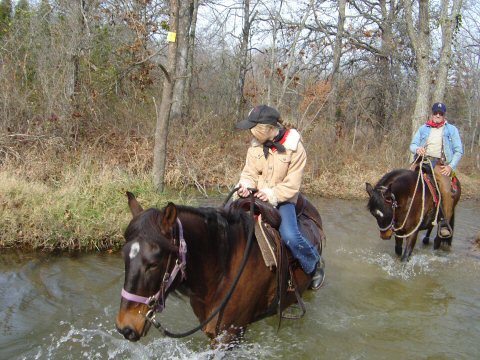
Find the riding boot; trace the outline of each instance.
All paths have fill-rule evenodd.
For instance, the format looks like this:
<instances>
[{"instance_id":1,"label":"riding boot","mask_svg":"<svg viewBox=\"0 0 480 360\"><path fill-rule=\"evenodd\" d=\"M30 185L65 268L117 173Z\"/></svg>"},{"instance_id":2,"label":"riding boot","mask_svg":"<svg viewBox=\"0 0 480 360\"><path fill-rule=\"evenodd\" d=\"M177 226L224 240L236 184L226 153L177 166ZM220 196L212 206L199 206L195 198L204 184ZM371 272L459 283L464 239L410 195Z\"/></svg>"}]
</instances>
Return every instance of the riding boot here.
<instances>
[{"instance_id":1,"label":"riding boot","mask_svg":"<svg viewBox=\"0 0 480 360\"><path fill-rule=\"evenodd\" d=\"M317 290L323 285L325 277L325 263L323 259L320 255L320 259L316 266L316 270L314 271L312 279L310 284L309 289L313 290Z\"/></svg>"}]
</instances>

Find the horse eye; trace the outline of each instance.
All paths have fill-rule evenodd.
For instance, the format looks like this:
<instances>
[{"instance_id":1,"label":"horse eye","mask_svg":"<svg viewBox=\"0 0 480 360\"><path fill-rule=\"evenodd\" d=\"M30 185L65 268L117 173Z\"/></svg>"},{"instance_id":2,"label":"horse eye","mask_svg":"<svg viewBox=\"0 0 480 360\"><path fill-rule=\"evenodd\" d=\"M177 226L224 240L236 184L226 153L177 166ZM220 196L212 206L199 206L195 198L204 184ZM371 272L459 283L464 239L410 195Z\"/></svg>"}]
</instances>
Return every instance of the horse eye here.
<instances>
[{"instance_id":1,"label":"horse eye","mask_svg":"<svg viewBox=\"0 0 480 360\"><path fill-rule=\"evenodd\" d=\"M159 264L160 263L152 263L147 265L147 270L154 270L158 268Z\"/></svg>"}]
</instances>

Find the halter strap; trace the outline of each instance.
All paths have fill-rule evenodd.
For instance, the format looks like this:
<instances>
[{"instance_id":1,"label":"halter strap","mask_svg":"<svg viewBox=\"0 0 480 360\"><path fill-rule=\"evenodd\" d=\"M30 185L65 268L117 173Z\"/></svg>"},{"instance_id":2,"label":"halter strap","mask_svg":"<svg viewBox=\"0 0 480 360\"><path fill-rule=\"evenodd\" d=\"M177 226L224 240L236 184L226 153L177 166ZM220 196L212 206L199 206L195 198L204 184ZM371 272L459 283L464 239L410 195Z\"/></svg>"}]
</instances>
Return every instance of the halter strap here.
<instances>
[{"instance_id":1,"label":"halter strap","mask_svg":"<svg viewBox=\"0 0 480 360\"><path fill-rule=\"evenodd\" d=\"M392 203L391 208L392 206L392 219L389 225L384 228L379 227L379 231L383 232L388 230L390 229L394 229L395 219L395 210L398 206L397 201L396 202L393 192L392 195L393 199L391 203Z\"/></svg>"},{"instance_id":2,"label":"halter strap","mask_svg":"<svg viewBox=\"0 0 480 360\"><path fill-rule=\"evenodd\" d=\"M165 306L165 294L175 279L179 271L181 272L181 280L186 279L186 260L187 246L184 237L182 224L178 216L176 220L177 221L179 234L179 246L178 257L176 261L175 266L170 275L168 272L168 268L170 263L171 255L170 253L167 266L159 291L155 294L149 297L140 296L129 292L122 288L121 295L123 298L129 301L145 304L152 310L162 312Z\"/></svg>"}]
</instances>

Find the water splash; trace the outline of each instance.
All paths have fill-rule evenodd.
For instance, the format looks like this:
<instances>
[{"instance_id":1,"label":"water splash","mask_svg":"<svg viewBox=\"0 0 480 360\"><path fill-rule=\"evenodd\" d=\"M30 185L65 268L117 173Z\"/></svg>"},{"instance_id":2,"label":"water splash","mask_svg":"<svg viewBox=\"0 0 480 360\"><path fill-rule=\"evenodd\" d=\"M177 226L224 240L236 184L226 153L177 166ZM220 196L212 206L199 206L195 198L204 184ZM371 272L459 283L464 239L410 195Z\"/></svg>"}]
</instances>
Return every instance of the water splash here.
<instances>
[{"instance_id":1,"label":"water splash","mask_svg":"<svg viewBox=\"0 0 480 360\"><path fill-rule=\"evenodd\" d=\"M224 348L211 349L207 338L197 339L179 339L151 337L149 342L139 342L131 343L119 337L114 329L110 330L104 330L101 323L92 324L92 328L78 328L68 322L62 321L59 325L60 335L50 334L50 336L43 339L43 345L36 347L31 353L26 355L23 359L43 359L70 358L67 354L76 354L74 359L136 359L203 360L234 358L239 359L254 359L271 357L274 349L270 349L257 343L243 342L231 351Z\"/></svg>"},{"instance_id":2,"label":"water splash","mask_svg":"<svg viewBox=\"0 0 480 360\"><path fill-rule=\"evenodd\" d=\"M445 254L444 252L421 252L420 248L411 256L408 262L401 262L398 256L387 253L379 253L379 249L356 249L354 251L341 247L335 252L351 255L353 259L356 259L378 267L391 278L397 278L405 280L411 279L419 275L431 273L437 271L439 267L450 266L458 261L458 257L450 253Z\"/></svg>"}]
</instances>

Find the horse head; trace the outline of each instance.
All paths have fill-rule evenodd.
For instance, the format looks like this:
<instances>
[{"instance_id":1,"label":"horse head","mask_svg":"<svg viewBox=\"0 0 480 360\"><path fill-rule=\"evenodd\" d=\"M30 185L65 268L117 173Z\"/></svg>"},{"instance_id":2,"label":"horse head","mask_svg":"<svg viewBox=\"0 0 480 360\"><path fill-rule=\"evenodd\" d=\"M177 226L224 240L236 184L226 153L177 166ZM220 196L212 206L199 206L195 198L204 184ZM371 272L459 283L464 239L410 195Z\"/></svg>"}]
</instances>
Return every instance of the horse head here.
<instances>
[{"instance_id":1,"label":"horse head","mask_svg":"<svg viewBox=\"0 0 480 360\"><path fill-rule=\"evenodd\" d=\"M178 257L179 248L176 244L175 235L177 227L177 207L171 202L163 210L153 209L144 210L132 194L127 192L129 207L133 216L124 234L126 242L121 252L125 263L125 277L119 311L116 318L116 328L128 340L137 341L148 332L151 322L147 319L150 311L161 311L167 294L170 289L164 287L166 274L170 273Z\"/></svg>"},{"instance_id":2,"label":"horse head","mask_svg":"<svg viewBox=\"0 0 480 360\"><path fill-rule=\"evenodd\" d=\"M385 240L390 239L393 234L394 213L396 204L395 196L392 192L390 183L388 186L380 186L378 185L374 188L370 183L366 183L366 190L369 196L369 199L367 207L371 214L376 218L380 233L380 237Z\"/></svg>"}]
</instances>

